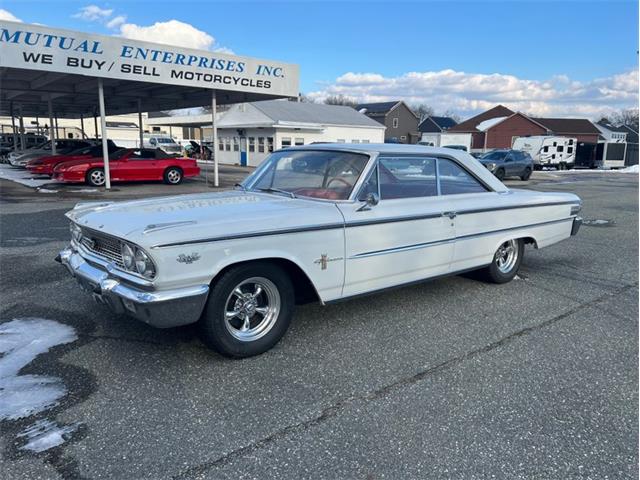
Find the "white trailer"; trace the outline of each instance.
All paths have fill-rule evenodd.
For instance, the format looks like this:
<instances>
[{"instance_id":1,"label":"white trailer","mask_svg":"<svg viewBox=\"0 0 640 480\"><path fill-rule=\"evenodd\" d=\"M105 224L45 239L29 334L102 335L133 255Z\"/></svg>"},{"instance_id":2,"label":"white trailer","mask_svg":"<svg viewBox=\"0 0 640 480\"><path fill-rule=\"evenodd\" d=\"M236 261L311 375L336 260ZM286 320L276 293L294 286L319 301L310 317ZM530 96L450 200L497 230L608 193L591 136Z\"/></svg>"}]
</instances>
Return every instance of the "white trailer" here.
<instances>
[{"instance_id":1,"label":"white trailer","mask_svg":"<svg viewBox=\"0 0 640 480\"><path fill-rule=\"evenodd\" d=\"M455 146L461 146L465 147L467 152L471 152L472 139L472 135L469 133L440 133L440 147Z\"/></svg>"},{"instance_id":2,"label":"white trailer","mask_svg":"<svg viewBox=\"0 0 640 480\"><path fill-rule=\"evenodd\" d=\"M512 149L526 152L533 158L534 164L534 168L539 169L546 167L554 167L560 169L573 168L575 162L577 139L573 138L553 136L530 136L526 137L517 137L513 142Z\"/></svg>"}]
</instances>

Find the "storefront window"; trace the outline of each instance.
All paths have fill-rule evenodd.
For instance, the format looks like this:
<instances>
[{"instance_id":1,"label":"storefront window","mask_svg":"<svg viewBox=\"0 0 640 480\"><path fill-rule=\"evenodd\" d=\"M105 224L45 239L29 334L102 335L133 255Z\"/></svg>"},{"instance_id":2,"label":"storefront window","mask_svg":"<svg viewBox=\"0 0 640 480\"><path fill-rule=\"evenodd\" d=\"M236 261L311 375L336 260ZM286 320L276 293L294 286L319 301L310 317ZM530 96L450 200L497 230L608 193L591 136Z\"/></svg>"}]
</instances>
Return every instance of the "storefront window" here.
<instances>
[{"instance_id":1,"label":"storefront window","mask_svg":"<svg viewBox=\"0 0 640 480\"><path fill-rule=\"evenodd\" d=\"M264 137L258 137L258 152L260 153L264 153L265 149L264 141Z\"/></svg>"},{"instance_id":2,"label":"storefront window","mask_svg":"<svg viewBox=\"0 0 640 480\"><path fill-rule=\"evenodd\" d=\"M249 152L255 152L255 137L248 137L248 148Z\"/></svg>"},{"instance_id":3,"label":"storefront window","mask_svg":"<svg viewBox=\"0 0 640 480\"><path fill-rule=\"evenodd\" d=\"M239 137L233 137L233 150L237 152L238 150L239 152Z\"/></svg>"},{"instance_id":4,"label":"storefront window","mask_svg":"<svg viewBox=\"0 0 640 480\"><path fill-rule=\"evenodd\" d=\"M298 146L304 145L304 138L295 138L295 145Z\"/></svg>"},{"instance_id":5,"label":"storefront window","mask_svg":"<svg viewBox=\"0 0 640 480\"><path fill-rule=\"evenodd\" d=\"M231 151L231 139L228 137L226 137L225 140L225 150L227 151Z\"/></svg>"},{"instance_id":6,"label":"storefront window","mask_svg":"<svg viewBox=\"0 0 640 480\"><path fill-rule=\"evenodd\" d=\"M224 139L223 137L219 137L218 140L219 146L219 150L222 151L224 150Z\"/></svg>"},{"instance_id":7,"label":"storefront window","mask_svg":"<svg viewBox=\"0 0 640 480\"><path fill-rule=\"evenodd\" d=\"M268 152L272 153L274 150L274 141L273 137L267 137L267 142Z\"/></svg>"},{"instance_id":8,"label":"storefront window","mask_svg":"<svg viewBox=\"0 0 640 480\"><path fill-rule=\"evenodd\" d=\"M291 138L289 137L283 137L282 140L282 148L290 147L291 145Z\"/></svg>"}]
</instances>

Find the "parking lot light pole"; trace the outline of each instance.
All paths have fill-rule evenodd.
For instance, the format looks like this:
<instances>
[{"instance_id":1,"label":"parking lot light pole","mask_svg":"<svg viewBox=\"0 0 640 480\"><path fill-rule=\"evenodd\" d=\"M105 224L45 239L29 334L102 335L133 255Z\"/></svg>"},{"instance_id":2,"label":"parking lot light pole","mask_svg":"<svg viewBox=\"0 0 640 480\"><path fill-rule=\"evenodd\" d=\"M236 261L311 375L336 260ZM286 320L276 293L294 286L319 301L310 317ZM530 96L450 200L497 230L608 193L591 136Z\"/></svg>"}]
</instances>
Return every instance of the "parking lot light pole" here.
<instances>
[{"instance_id":1,"label":"parking lot light pole","mask_svg":"<svg viewBox=\"0 0 640 480\"><path fill-rule=\"evenodd\" d=\"M56 156L56 133L54 128L53 117L53 112L51 95L49 93L47 102L48 106L49 123L50 127L49 130L50 134L49 137L51 142L52 148L52 154Z\"/></svg>"},{"instance_id":2,"label":"parking lot light pole","mask_svg":"<svg viewBox=\"0 0 640 480\"><path fill-rule=\"evenodd\" d=\"M212 90L212 151L214 155L214 186L217 187L219 186L219 172L218 168L219 152L217 146L217 130L216 119L217 103L216 90Z\"/></svg>"},{"instance_id":3,"label":"parking lot light pole","mask_svg":"<svg viewBox=\"0 0 640 480\"><path fill-rule=\"evenodd\" d=\"M143 144L143 135L142 114L142 103L140 98L137 102L138 106L138 111L139 133L139 148L142 149L144 145Z\"/></svg>"},{"instance_id":4,"label":"parking lot light pole","mask_svg":"<svg viewBox=\"0 0 640 480\"><path fill-rule=\"evenodd\" d=\"M98 82L98 95L100 114L102 143L103 157L105 180L105 187L107 190L111 188L109 162L107 139L106 119L105 110L103 79L99 77Z\"/></svg>"}]
</instances>

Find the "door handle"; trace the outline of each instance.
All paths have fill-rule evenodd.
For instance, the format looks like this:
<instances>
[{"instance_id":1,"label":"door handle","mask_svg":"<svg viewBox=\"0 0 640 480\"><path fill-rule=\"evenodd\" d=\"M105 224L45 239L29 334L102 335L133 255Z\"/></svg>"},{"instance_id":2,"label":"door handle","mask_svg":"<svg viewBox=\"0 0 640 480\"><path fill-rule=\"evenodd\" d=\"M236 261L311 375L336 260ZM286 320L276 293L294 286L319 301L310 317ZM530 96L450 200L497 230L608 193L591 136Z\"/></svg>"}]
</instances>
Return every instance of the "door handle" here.
<instances>
[{"instance_id":1,"label":"door handle","mask_svg":"<svg viewBox=\"0 0 640 480\"><path fill-rule=\"evenodd\" d=\"M449 217L450 219L454 219L457 215L457 213L453 211L449 211L451 212L444 212L443 215Z\"/></svg>"}]
</instances>

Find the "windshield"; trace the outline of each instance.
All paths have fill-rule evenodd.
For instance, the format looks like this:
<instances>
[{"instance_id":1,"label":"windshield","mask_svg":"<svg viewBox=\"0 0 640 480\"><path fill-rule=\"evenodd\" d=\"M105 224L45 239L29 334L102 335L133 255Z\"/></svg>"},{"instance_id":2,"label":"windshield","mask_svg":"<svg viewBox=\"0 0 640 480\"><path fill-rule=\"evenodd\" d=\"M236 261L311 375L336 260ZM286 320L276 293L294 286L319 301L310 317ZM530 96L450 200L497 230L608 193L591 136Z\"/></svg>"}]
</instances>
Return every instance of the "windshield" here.
<instances>
[{"instance_id":1,"label":"windshield","mask_svg":"<svg viewBox=\"0 0 640 480\"><path fill-rule=\"evenodd\" d=\"M337 151L305 151L283 151L272 154L259 169L244 182L243 186L250 190L261 190L279 194L283 193L316 198L336 200L345 200L349 198L353 189L369 159L368 155Z\"/></svg>"},{"instance_id":2,"label":"windshield","mask_svg":"<svg viewBox=\"0 0 640 480\"><path fill-rule=\"evenodd\" d=\"M483 160L500 160L504 158L507 154L507 151L494 151L486 154L481 157L479 157Z\"/></svg>"}]
</instances>

